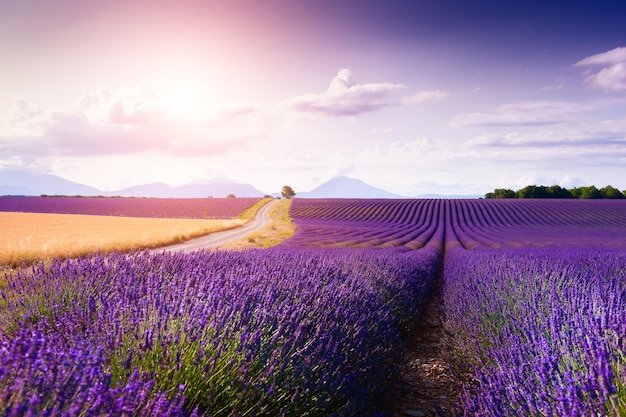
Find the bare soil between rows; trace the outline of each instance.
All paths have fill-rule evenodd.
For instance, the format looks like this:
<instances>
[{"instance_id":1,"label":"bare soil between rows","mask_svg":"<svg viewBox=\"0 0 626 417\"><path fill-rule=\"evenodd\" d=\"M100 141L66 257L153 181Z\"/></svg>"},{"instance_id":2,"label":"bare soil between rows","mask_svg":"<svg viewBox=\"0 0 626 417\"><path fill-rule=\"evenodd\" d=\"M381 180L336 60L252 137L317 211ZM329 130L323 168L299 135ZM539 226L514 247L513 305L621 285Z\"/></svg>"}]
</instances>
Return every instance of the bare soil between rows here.
<instances>
[{"instance_id":1,"label":"bare soil between rows","mask_svg":"<svg viewBox=\"0 0 626 417\"><path fill-rule=\"evenodd\" d=\"M408 337L404 360L401 366L400 378L398 384L397 400L393 408L393 417L452 417L460 414L460 407L459 394L462 383L459 370L455 369L453 351L451 341L444 328L444 313L441 295L442 280L440 278L425 306L424 311L417 325Z\"/></svg>"}]
</instances>

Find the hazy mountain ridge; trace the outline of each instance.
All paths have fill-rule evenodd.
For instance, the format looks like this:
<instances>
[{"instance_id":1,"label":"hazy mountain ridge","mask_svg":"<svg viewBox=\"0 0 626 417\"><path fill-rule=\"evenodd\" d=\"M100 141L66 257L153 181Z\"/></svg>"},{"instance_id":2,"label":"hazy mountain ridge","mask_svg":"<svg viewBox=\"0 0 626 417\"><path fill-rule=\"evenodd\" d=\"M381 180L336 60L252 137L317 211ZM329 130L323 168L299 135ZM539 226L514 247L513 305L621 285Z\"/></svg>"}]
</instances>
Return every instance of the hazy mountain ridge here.
<instances>
[{"instance_id":1,"label":"hazy mountain ridge","mask_svg":"<svg viewBox=\"0 0 626 417\"><path fill-rule=\"evenodd\" d=\"M391 193L387 191L370 185L361 180L343 176L332 178L332 179L307 192L296 193L296 198L407 198L403 196Z\"/></svg>"},{"instance_id":2,"label":"hazy mountain ridge","mask_svg":"<svg viewBox=\"0 0 626 417\"><path fill-rule=\"evenodd\" d=\"M67 180L59 176L49 174L3 169L0 172L0 195L13 195L34 196L45 195L147 197L166 198L205 198L209 197L222 198L232 194L238 197L261 197L267 194L248 184L238 183L227 180L199 182L172 187L164 183L153 183L134 186L115 191L103 191L93 187ZM309 191L296 191L296 198L451 198L478 198L482 195L447 195L429 194L414 196L406 196L395 194L368 184L361 180L340 175L326 182ZM272 196L280 196L280 192L273 192Z\"/></svg>"},{"instance_id":3,"label":"hazy mountain ridge","mask_svg":"<svg viewBox=\"0 0 626 417\"><path fill-rule=\"evenodd\" d=\"M203 198L212 197L221 198L232 194L238 197L261 197L266 194L250 185L238 183L226 180L217 182L187 184L173 187L163 183L146 184L130 187L115 191L104 191L65 179L56 175L12 170L0 170L0 195L20 195L29 196L50 195L111 196L134 197L179 198Z\"/></svg>"},{"instance_id":4,"label":"hazy mountain ridge","mask_svg":"<svg viewBox=\"0 0 626 417\"><path fill-rule=\"evenodd\" d=\"M103 195L103 192L93 187L67 180L59 176L48 174L14 170L0 170L0 195L23 195L28 196L46 194L71 195L83 195L87 196L98 195Z\"/></svg>"},{"instance_id":5,"label":"hazy mountain ridge","mask_svg":"<svg viewBox=\"0 0 626 417\"><path fill-rule=\"evenodd\" d=\"M484 196L480 195L453 195L431 194L424 194L412 196L401 195L389 192L383 189L372 186L359 179L343 176L332 178L332 179L307 192L297 192L296 198L360 198L373 199L380 198L401 199L424 198L443 198L447 199L460 198L480 198Z\"/></svg>"},{"instance_id":6,"label":"hazy mountain ridge","mask_svg":"<svg viewBox=\"0 0 626 417\"><path fill-rule=\"evenodd\" d=\"M148 184L130 187L116 192L107 193L107 195L117 195L125 197L147 197L170 198L204 198L211 197L222 198L232 194L236 197L261 197L265 194L248 184L244 184L227 181L222 182L199 184L189 184L173 187L163 183L158 183Z\"/></svg>"}]
</instances>

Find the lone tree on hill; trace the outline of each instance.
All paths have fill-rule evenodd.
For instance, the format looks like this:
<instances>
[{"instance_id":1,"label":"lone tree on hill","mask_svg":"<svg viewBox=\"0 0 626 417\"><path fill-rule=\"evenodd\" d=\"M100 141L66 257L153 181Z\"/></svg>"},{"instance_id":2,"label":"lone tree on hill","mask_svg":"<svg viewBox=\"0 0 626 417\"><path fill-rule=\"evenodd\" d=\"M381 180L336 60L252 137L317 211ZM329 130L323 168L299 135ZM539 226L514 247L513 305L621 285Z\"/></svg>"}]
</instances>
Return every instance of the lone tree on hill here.
<instances>
[{"instance_id":1,"label":"lone tree on hill","mask_svg":"<svg viewBox=\"0 0 626 417\"><path fill-rule=\"evenodd\" d=\"M295 196L296 194L294 191L290 186L286 185L284 186L283 186L281 194L283 198L285 198L289 199Z\"/></svg>"}]
</instances>

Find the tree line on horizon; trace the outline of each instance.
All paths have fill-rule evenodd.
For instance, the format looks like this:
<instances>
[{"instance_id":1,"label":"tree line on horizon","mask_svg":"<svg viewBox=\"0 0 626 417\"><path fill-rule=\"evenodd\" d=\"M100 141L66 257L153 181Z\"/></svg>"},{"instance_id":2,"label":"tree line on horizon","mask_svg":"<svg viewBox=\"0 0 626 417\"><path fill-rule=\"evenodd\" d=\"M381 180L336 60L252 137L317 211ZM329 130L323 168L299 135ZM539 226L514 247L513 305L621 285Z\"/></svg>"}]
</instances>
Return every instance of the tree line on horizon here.
<instances>
[{"instance_id":1,"label":"tree line on horizon","mask_svg":"<svg viewBox=\"0 0 626 417\"><path fill-rule=\"evenodd\" d=\"M622 191L609 185L599 189L594 185L583 187L576 187L568 189L557 185L546 186L542 185L529 185L516 191L509 189L495 189L494 191L485 194L485 199L520 198L544 198L571 199L575 198L580 199L626 199L626 190Z\"/></svg>"}]
</instances>

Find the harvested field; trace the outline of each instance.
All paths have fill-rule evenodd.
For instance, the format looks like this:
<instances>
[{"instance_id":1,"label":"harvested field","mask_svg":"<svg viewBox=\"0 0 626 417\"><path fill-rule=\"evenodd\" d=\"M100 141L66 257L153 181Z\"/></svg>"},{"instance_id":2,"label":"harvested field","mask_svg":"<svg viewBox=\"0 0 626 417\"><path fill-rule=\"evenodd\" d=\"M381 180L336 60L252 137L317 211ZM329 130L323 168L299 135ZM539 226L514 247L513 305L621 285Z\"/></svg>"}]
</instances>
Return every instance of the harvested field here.
<instances>
[{"instance_id":1,"label":"harvested field","mask_svg":"<svg viewBox=\"0 0 626 417\"><path fill-rule=\"evenodd\" d=\"M71 257L99 251L104 253L114 251L125 251L138 248L148 248L161 246L218 231L230 229L244 224L245 220L237 219L216 220L210 219L178 219L144 218L62 214L0 212L0 228L3 232L0 236L0 265L18 265L24 262L28 263L60 257Z\"/></svg>"}]
</instances>

